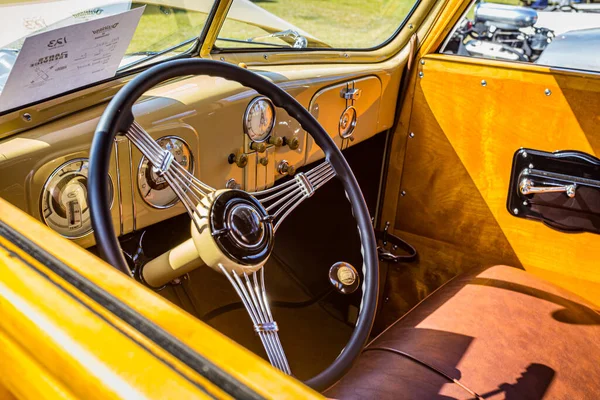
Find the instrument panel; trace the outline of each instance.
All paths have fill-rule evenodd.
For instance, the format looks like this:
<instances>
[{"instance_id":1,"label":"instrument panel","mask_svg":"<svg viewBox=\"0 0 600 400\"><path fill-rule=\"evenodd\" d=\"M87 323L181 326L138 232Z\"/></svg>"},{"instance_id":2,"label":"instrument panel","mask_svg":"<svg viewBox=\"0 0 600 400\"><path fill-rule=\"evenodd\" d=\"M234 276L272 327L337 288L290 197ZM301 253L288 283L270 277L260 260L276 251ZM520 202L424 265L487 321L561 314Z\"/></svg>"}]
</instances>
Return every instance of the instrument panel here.
<instances>
[{"instance_id":1,"label":"instrument panel","mask_svg":"<svg viewBox=\"0 0 600 400\"><path fill-rule=\"evenodd\" d=\"M275 122L275 108L271 100L264 96L260 96L251 100L246 109L244 114L243 125L244 131L253 142L259 143L267 140L272 132Z\"/></svg>"},{"instance_id":2,"label":"instrument panel","mask_svg":"<svg viewBox=\"0 0 600 400\"><path fill-rule=\"evenodd\" d=\"M80 238L90 233L92 229L89 208L87 202L87 184L89 161L84 158L70 160L63 164L53 172L44 185L41 202L41 215L44 222L62 236L72 239ZM113 184L109 176L110 203L112 208L113 198Z\"/></svg>"},{"instance_id":3,"label":"instrument panel","mask_svg":"<svg viewBox=\"0 0 600 400\"><path fill-rule=\"evenodd\" d=\"M133 109L136 120L164 148L170 151L178 162L199 179L215 188L241 188L248 191L260 190L273 185L277 179L293 174L299 167L323 157L322 153L298 123L283 110L275 107L269 99L232 82L205 76L183 78L154 88ZM93 246L94 242L87 203L87 154L99 117L105 108L103 104L51 122L0 141L0 196L38 218L55 231L85 247ZM340 76L332 73L328 80L321 77L318 85L307 85L306 77L286 82L286 89L315 116L341 148L357 143L392 125L394 104L385 112L386 118L381 119L380 100L383 95L382 80L379 76L351 77L339 84ZM111 208L116 234L123 235L183 213L185 209L168 185L156 173L154 168L123 135L115 140L110 168ZM344 98L348 86L362 91L363 95L350 100ZM396 81L384 74L384 84L397 92ZM200 97L203 92L211 94L206 98ZM20 151L4 151L14 149L17 143Z\"/></svg>"},{"instance_id":4,"label":"instrument panel","mask_svg":"<svg viewBox=\"0 0 600 400\"><path fill-rule=\"evenodd\" d=\"M156 168L144 157L142 157L137 173L137 186L141 197L150 206L160 209L168 208L173 206L178 202L178 198L173 190L168 184L165 179L158 174ZM193 158L191 150L188 144L181 138L174 136L168 136L157 139L157 142L162 148L167 150L174 156L174 160L182 166L189 172L193 174Z\"/></svg>"}]
</instances>

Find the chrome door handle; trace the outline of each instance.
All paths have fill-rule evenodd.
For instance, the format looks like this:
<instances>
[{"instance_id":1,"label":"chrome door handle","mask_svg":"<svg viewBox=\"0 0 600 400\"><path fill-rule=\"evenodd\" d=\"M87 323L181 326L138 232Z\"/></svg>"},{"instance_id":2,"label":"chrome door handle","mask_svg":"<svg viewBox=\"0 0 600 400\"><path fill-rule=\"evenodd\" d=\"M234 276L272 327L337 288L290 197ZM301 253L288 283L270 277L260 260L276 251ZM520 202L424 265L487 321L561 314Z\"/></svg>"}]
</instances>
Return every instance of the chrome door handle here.
<instances>
[{"instance_id":1,"label":"chrome door handle","mask_svg":"<svg viewBox=\"0 0 600 400\"><path fill-rule=\"evenodd\" d=\"M530 179L524 178L526 179L521 180L519 187L520 188L520 192L524 195L542 193L562 192L566 193L569 198L574 198L576 194L576 184L565 185L561 186L534 186L534 182Z\"/></svg>"},{"instance_id":2,"label":"chrome door handle","mask_svg":"<svg viewBox=\"0 0 600 400\"><path fill-rule=\"evenodd\" d=\"M355 88L348 88L341 91L340 95L341 97L347 100L356 100L361 97L362 91L361 89Z\"/></svg>"}]
</instances>

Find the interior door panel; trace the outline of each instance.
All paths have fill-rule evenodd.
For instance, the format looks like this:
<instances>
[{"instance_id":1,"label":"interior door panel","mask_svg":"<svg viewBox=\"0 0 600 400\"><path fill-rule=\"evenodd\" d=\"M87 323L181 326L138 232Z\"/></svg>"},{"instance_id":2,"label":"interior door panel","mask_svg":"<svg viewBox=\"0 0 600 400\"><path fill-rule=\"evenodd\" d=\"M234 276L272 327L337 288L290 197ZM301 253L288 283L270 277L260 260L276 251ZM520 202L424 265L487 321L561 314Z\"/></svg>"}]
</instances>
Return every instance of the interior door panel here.
<instances>
[{"instance_id":1,"label":"interior door panel","mask_svg":"<svg viewBox=\"0 0 600 400\"><path fill-rule=\"evenodd\" d=\"M391 174L386 187L396 193L385 198L384 217L394 220L394 232L415 244L421 256L419 264L405 269L400 273L414 275L417 283L409 288L390 288L390 295L402 296L404 301L410 304L423 297L451 276L480 265L506 264L524 268L600 304L600 236L590 233L567 233L558 231L536 221L516 217L507 210L507 197L514 153L522 147L548 152L559 150L577 150L597 157L600 153L600 77L594 74L554 70L548 67L480 60L437 54L424 57L418 65L421 77L416 79L406 134L397 135L391 160L402 164L402 180L398 183ZM392 280L389 285L402 285L403 279Z\"/></svg>"}]
</instances>

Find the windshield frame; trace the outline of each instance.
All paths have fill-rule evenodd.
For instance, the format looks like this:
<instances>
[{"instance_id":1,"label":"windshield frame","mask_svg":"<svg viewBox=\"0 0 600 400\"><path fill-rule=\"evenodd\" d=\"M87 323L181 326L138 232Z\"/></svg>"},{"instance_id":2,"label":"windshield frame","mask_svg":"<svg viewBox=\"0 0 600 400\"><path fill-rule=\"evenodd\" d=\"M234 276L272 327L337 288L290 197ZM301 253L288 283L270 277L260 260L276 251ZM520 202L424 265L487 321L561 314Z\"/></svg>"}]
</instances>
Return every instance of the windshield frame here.
<instances>
[{"instance_id":1,"label":"windshield frame","mask_svg":"<svg viewBox=\"0 0 600 400\"><path fill-rule=\"evenodd\" d=\"M194 44L187 50L179 54L162 59L159 57L151 57L147 59L142 59L130 66L126 65L118 69L114 76L101 80L47 97L37 101L25 104L6 110L0 111L0 117L35 106L39 104L52 101L71 94L108 83L123 78L133 75L160 63L170 60L195 57L199 55L200 51L217 14L217 11L222 0L214 0L201 31L197 36ZM25 111L21 117L26 122L30 122L31 115ZM74 109L73 112L78 111Z\"/></svg>"}]
</instances>

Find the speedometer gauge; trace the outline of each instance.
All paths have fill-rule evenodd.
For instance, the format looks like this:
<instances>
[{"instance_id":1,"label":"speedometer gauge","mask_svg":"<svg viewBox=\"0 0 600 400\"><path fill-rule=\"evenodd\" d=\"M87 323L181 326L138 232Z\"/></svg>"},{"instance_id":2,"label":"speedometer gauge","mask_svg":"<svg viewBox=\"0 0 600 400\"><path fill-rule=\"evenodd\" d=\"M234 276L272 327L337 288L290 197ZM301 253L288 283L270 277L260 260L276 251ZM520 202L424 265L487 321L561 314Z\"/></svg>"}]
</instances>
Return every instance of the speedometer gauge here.
<instances>
[{"instance_id":1,"label":"speedometer gauge","mask_svg":"<svg viewBox=\"0 0 600 400\"><path fill-rule=\"evenodd\" d=\"M41 213L43 221L51 228L63 236L71 239L75 239L84 236L92 231L91 222L87 200L88 159L73 159L58 167L48 179L43 190L41 204ZM110 202L112 205L113 187L109 177Z\"/></svg>"},{"instance_id":2,"label":"speedometer gauge","mask_svg":"<svg viewBox=\"0 0 600 400\"><path fill-rule=\"evenodd\" d=\"M268 139L268 138L271 133L275 123L275 112L273 103L267 97L261 96L253 99L249 104L245 112L243 124L244 130L251 140L255 142L262 142Z\"/></svg>"},{"instance_id":3,"label":"speedometer gauge","mask_svg":"<svg viewBox=\"0 0 600 400\"><path fill-rule=\"evenodd\" d=\"M143 156L138 169L138 189L145 202L151 206L157 208L169 208L177 203L178 197L163 177L159 176L151 163ZM189 172L193 174L193 158L189 146L181 138L170 136L157 139L157 142L162 148L167 150L173 155L175 160Z\"/></svg>"}]
</instances>

